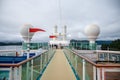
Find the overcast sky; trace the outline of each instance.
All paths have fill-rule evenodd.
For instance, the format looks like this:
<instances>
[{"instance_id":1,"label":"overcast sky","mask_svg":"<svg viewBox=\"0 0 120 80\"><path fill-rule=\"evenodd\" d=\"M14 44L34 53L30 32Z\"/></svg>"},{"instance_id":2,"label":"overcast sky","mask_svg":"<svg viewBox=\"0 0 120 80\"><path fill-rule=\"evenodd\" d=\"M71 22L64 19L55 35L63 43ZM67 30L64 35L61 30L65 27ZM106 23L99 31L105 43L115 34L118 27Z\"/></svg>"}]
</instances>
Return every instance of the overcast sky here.
<instances>
[{"instance_id":1,"label":"overcast sky","mask_svg":"<svg viewBox=\"0 0 120 80\"><path fill-rule=\"evenodd\" d=\"M99 36L98 39L103 40L116 39L120 38L120 0L0 0L0 41L21 41L23 40L20 34L21 26L25 25L24 24L28 23L34 26L35 27L41 28L46 30L46 32L45 33L39 32L36 33L33 38L32 41L48 41L49 39L49 35L53 33L53 28L56 24L57 25L59 29L58 31L61 32L64 25L68 26L67 27L67 34L72 36L68 38L71 39L85 39L86 37L84 34L84 28L88 25L92 24L96 24L99 25L101 31Z\"/></svg>"}]
</instances>

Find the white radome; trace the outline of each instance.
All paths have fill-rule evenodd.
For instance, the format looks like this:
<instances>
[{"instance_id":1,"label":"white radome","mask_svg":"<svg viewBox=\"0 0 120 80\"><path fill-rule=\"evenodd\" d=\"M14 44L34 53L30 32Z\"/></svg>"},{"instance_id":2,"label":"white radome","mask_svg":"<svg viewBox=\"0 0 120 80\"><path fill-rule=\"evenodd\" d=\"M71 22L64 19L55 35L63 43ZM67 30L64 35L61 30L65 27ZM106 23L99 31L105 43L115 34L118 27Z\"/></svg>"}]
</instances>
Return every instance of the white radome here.
<instances>
[{"instance_id":1,"label":"white radome","mask_svg":"<svg viewBox=\"0 0 120 80\"><path fill-rule=\"evenodd\" d=\"M30 28L34 27L30 24L24 24L22 27L21 31L20 32L25 42L29 42L32 38L34 34L35 33L31 33L29 32L29 28Z\"/></svg>"},{"instance_id":2,"label":"white radome","mask_svg":"<svg viewBox=\"0 0 120 80\"><path fill-rule=\"evenodd\" d=\"M85 29L85 34L89 39L90 40L96 40L96 39L100 32L100 30L99 26L95 24L90 24L92 25L88 25Z\"/></svg>"},{"instance_id":3,"label":"white radome","mask_svg":"<svg viewBox=\"0 0 120 80\"><path fill-rule=\"evenodd\" d=\"M90 25L88 25L85 29L85 34L88 36L98 36L100 32L100 29L98 25L94 24Z\"/></svg>"}]
</instances>

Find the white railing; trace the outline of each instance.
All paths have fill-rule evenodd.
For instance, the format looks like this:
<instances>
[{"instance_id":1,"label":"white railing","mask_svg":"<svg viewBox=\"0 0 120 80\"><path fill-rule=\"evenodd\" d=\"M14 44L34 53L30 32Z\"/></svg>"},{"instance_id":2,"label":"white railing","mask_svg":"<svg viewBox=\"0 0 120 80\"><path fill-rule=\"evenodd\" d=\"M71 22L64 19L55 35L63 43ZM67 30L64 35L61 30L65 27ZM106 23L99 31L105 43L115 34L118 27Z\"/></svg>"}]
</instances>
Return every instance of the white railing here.
<instances>
[{"instance_id":1,"label":"white railing","mask_svg":"<svg viewBox=\"0 0 120 80\"><path fill-rule=\"evenodd\" d=\"M34 56L21 62L13 64L14 63L7 63L9 64L5 63L6 64L0 63L0 71L3 70L3 67L5 71L8 71L8 75L10 75L6 77L5 75L5 79L6 80L6 79L11 80L35 80L39 79L41 75L43 72L43 71L46 67L50 60L54 54L55 50L51 49L47 50L49 51L44 51L44 52L36 56ZM4 78L4 76L1 76L0 75L0 80L2 79L3 80ZM2 75L2 73L0 74Z\"/></svg>"},{"instance_id":2,"label":"white railing","mask_svg":"<svg viewBox=\"0 0 120 80\"><path fill-rule=\"evenodd\" d=\"M14 50L0 50L0 56L16 56L16 52L18 51Z\"/></svg>"},{"instance_id":3,"label":"white railing","mask_svg":"<svg viewBox=\"0 0 120 80\"><path fill-rule=\"evenodd\" d=\"M104 62L100 63L96 63L96 62L91 60L90 58L94 58L91 56L95 55L97 55L93 57L97 58L94 60L98 61L100 58L101 53L102 55L109 54L115 56L115 55L119 55L120 58L120 54L118 50L117 52L115 51L96 51L92 50L94 51L88 50L72 50L68 48L66 48L65 47L64 52L68 60L72 67L73 70L74 68L74 72L77 77L77 79L75 80L110 80L108 79L109 77L113 79L112 80L116 79L117 80L119 79L119 75L118 74L120 71L120 63L109 63L111 62L103 63ZM112 76L110 75L105 75L109 72L109 73L113 73L114 71L114 75ZM103 59L107 57L106 56L104 57L103 58ZM104 61L108 61L108 60L104 60ZM116 76L115 78L114 76L115 74ZM110 55L109 57L110 59ZM109 62L110 60L109 58Z\"/></svg>"},{"instance_id":4,"label":"white railing","mask_svg":"<svg viewBox=\"0 0 120 80\"><path fill-rule=\"evenodd\" d=\"M109 61L113 62L111 61L116 62L120 62L120 51L115 51L101 50L73 50L76 52L81 55L86 57L92 60L93 61L104 61L111 62Z\"/></svg>"}]
</instances>

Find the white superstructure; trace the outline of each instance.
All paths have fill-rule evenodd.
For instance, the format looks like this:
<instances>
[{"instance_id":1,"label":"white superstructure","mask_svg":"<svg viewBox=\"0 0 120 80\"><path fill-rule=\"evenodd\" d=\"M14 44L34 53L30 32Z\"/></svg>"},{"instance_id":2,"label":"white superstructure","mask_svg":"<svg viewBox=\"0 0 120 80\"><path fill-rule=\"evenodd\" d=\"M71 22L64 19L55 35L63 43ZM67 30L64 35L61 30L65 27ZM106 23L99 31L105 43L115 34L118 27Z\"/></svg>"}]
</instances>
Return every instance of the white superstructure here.
<instances>
[{"instance_id":1,"label":"white superstructure","mask_svg":"<svg viewBox=\"0 0 120 80\"><path fill-rule=\"evenodd\" d=\"M54 31L52 35L57 37L52 38L49 42L50 44L51 45L58 45L65 46L69 45L69 40L68 42L66 37L67 33L67 26L64 26L63 28L63 32L62 33L58 33L58 27L56 26L54 27Z\"/></svg>"}]
</instances>

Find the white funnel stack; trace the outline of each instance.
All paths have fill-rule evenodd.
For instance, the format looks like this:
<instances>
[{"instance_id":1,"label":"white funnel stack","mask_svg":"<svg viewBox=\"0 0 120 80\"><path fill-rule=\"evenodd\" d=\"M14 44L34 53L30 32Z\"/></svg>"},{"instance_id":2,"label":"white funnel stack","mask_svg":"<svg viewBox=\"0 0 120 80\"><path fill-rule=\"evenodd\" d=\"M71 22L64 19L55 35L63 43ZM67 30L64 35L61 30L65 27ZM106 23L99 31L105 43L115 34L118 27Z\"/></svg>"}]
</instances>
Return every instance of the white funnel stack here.
<instances>
[{"instance_id":1,"label":"white funnel stack","mask_svg":"<svg viewBox=\"0 0 120 80\"><path fill-rule=\"evenodd\" d=\"M66 39L67 27L68 26L64 26L63 29L63 39L65 42Z\"/></svg>"},{"instance_id":2,"label":"white funnel stack","mask_svg":"<svg viewBox=\"0 0 120 80\"><path fill-rule=\"evenodd\" d=\"M57 30L57 26L58 25L54 26L54 30L53 35L57 36L58 32ZM57 38L53 38L53 40L57 40Z\"/></svg>"},{"instance_id":3,"label":"white funnel stack","mask_svg":"<svg viewBox=\"0 0 120 80\"><path fill-rule=\"evenodd\" d=\"M54 28L54 34L58 33L57 32L57 24Z\"/></svg>"},{"instance_id":4,"label":"white funnel stack","mask_svg":"<svg viewBox=\"0 0 120 80\"><path fill-rule=\"evenodd\" d=\"M50 45L64 46L68 46L69 44L69 40L68 42L66 38L68 37L66 37L67 31L67 26L64 26L62 30L62 33L58 33L57 29L58 31L59 29L58 30L56 25L55 27L54 25L54 29L52 30L54 30L52 35L57 37L53 38L51 38L53 39L49 41Z\"/></svg>"}]
</instances>

